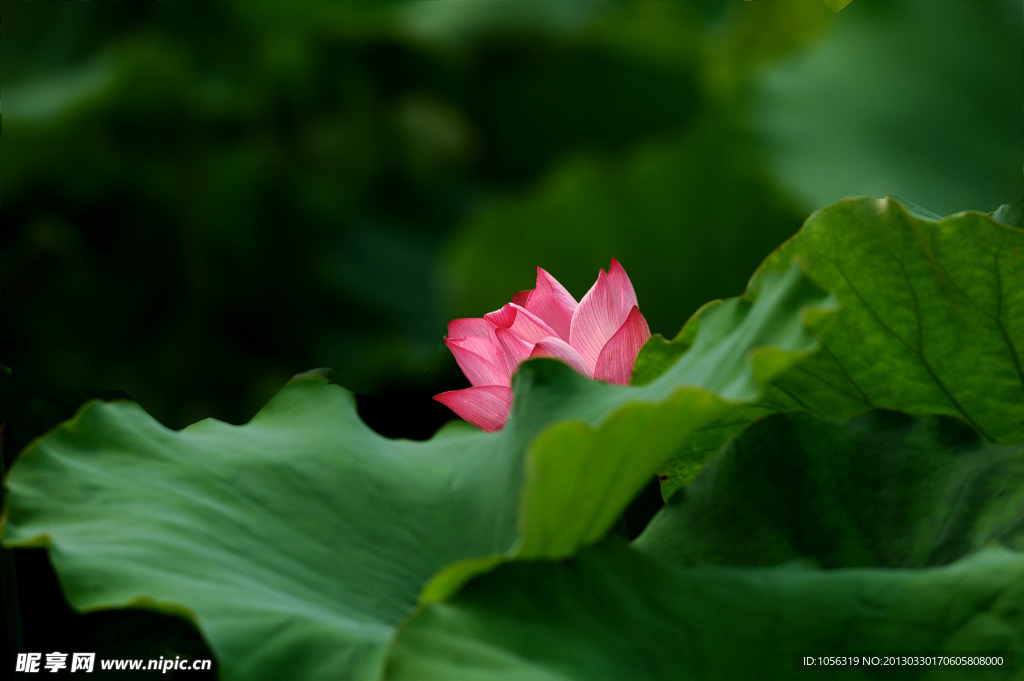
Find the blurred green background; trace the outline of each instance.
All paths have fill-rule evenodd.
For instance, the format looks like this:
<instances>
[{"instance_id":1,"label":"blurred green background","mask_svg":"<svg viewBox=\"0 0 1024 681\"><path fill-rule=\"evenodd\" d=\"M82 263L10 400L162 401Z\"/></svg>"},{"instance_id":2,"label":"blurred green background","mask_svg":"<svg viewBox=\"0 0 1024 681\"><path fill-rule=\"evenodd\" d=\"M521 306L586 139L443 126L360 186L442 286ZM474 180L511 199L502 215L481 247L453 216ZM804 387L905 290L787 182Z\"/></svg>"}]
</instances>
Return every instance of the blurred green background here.
<instances>
[{"instance_id":1,"label":"blurred green background","mask_svg":"<svg viewBox=\"0 0 1024 681\"><path fill-rule=\"evenodd\" d=\"M1021 198L1022 13L1020 0L857 0L837 15L819 1L729 2L498 2L443 0L435 2L4 3L2 166L0 172L1 361L19 384L53 396L122 389L168 426L181 427L206 416L244 423L293 373L332 366L341 385L382 401L374 426L389 434L425 437L450 414L428 396L467 385L441 341L449 318L483 315L532 285L537 264L546 267L579 299L613 255L627 267L652 330L671 337L706 300L738 294L762 257L796 231L810 212L850 194L899 195L942 215L966 209L988 210Z\"/></svg>"}]
</instances>

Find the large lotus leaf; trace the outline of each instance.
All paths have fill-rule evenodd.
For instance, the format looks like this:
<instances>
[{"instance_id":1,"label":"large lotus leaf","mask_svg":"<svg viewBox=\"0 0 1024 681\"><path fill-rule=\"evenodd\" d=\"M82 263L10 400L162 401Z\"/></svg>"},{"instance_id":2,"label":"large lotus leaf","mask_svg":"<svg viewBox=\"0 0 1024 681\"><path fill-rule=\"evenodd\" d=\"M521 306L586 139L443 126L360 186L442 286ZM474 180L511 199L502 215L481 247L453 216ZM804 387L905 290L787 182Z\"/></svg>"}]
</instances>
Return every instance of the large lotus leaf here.
<instances>
[{"instance_id":1,"label":"large lotus leaf","mask_svg":"<svg viewBox=\"0 0 1024 681\"><path fill-rule=\"evenodd\" d=\"M611 540L564 562L525 562L507 565L468 584L452 601L428 605L401 629L388 662L388 681L452 681L486 679L490 681L642 681L693 679L716 681L794 679L877 679L883 676L879 667L835 667L794 669L794 651L1005 651L1014 653L1016 666L1024 653L1024 555L1001 549L987 550L946 567L925 569L858 568L824 571L797 564L772 568L680 567L664 563ZM1020 679L1009 664L999 669L916 667L886 668L884 679Z\"/></svg>"},{"instance_id":2,"label":"large lotus leaf","mask_svg":"<svg viewBox=\"0 0 1024 681\"><path fill-rule=\"evenodd\" d=\"M852 0L822 0L827 6L835 12L837 12L852 2Z\"/></svg>"},{"instance_id":3,"label":"large lotus leaf","mask_svg":"<svg viewBox=\"0 0 1024 681\"><path fill-rule=\"evenodd\" d=\"M934 221L913 213L895 199L876 200L855 197L818 211L809 218L799 233L766 259L759 272L783 269L794 257L805 265L809 277L840 300L841 312L812 326L824 350L776 379L761 405L779 411L805 410L820 416L849 416L875 407L920 414L947 414L964 420L989 441L1007 443L1024 441L1024 374L1021 357L1024 350L1024 231L980 213L966 212ZM688 440L664 475L663 490L666 497L691 479L714 450L744 425L734 414ZM643 350L637 364L644 365L641 381L658 374L656 364L674 354L658 339ZM684 329L675 343L687 348L694 333ZM766 411L752 411L748 415L754 418Z\"/></svg>"},{"instance_id":4,"label":"large lotus leaf","mask_svg":"<svg viewBox=\"0 0 1024 681\"><path fill-rule=\"evenodd\" d=\"M514 524L500 515L514 509L517 470L501 468L508 460L486 458L489 442L473 435L442 434L424 445L383 439L362 424L348 392L314 377L291 382L248 424L240 428L209 419L177 432L167 430L132 402L91 402L74 418L26 450L8 478L10 497L6 529L7 543L47 546L70 603L80 611L140 604L187 615L199 626L218 656L227 678L279 678L287 660L295 678L328 678L344 671L349 678L372 678L392 625L409 610L424 579L448 562L490 546L499 551L514 539Z\"/></svg>"},{"instance_id":5,"label":"large lotus leaf","mask_svg":"<svg viewBox=\"0 0 1024 681\"><path fill-rule=\"evenodd\" d=\"M919 414L938 413L959 417L990 441L1004 443L1024 441L1024 375L1024 230L997 222L989 215L967 211L934 222L914 215L894 199L876 200L848 199L812 215L798 235L770 256L762 267L782 271L794 256L806 265L809 277L839 297L844 311L815 332L827 350L778 385L816 412L841 413L874 406Z\"/></svg>"},{"instance_id":6,"label":"large lotus leaf","mask_svg":"<svg viewBox=\"0 0 1024 681\"><path fill-rule=\"evenodd\" d=\"M758 398L758 385L816 347L800 320L832 302L793 265L786 273L771 272L757 279L757 295L720 304L708 317L690 352L661 376L644 387L613 386L586 379L554 359L525 362L515 379L512 417L501 432L489 434L465 427L448 428L426 443L385 439L359 420L350 394L314 375L292 381L246 426L234 426L208 419L177 432L165 428L131 402L90 402L76 417L29 447L8 475L7 545L47 546L70 603L79 610L132 606L152 607L189 616L206 636L227 679L375 679L394 626L411 610L428 578L455 562L433 591L439 596L503 556L564 556L601 537L637 492L694 428Z\"/></svg>"},{"instance_id":7,"label":"large lotus leaf","mask_svg":"<svg viewBox=\"0 0 1024 681\"><path fill-rule=\"evenodd\" d=\"M775 415L755 424L716 453L693 482L673 496L633 544L642 551L680 565L699 563L750 566L778 565L799 558L813 561L825 567L923 567L950 563L994 541L1024 551L1024 445L1000 446L983 442L966 424L947 416L911 417L897 412L877 411L845 420L819 420L804 414Z\"/></svg>"}]
</instances>

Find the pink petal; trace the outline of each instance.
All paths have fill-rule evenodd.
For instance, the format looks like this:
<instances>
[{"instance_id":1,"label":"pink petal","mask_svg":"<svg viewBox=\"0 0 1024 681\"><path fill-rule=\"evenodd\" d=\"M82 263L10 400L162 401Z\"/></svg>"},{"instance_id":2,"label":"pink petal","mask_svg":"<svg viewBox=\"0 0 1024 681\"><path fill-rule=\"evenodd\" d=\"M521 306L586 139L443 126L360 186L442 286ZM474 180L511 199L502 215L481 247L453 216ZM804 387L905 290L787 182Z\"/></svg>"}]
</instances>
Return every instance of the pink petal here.
<instances>
[{"instance_id":1,"label":"pink petal","mask_svg":"<svg viewBox=\"0 0 1024 681\"><path fill-rule=\"evenodd\" d=\"M490 385L491 386L479 386L441 393L432 398L451 408L458 416L486 431L495 431L501 429L510 416L513 393L510 387Z\"/></svg>"},{"instance_id":2,"label":"pink petal","mask_svg":"<svg viewBox=\"0 0 1024 681\"><path fill-rule=\"evenodd\" d=\"M595 368L594 378L616 384L628 385L635 360L641 348L651 336L648 325L635 304L623 324L610 339L601 352Z\"/></svg>"},{"instance_id":3,"label":"pink petal","mask_svg":"<svg viewBox=\"0 0 1024 681\"><path fill-rule=\"evenodd\" d=\"M572 316L577 306L577 302L559 282L542 268L538 267L537 285L524 307L550 326L562 340L569 342Z\"/></svg>"},{"instance_id":4,"label":"pink petal","mask_svg":"<svg viewBox=\"0 0 1024 681\"><path fill-rule=\"evenodd\" d=\"M556 337L548 337L538 342L531 353L530 357L550 357L562 360L577 372L590 378L593 373L591 369L577 351L564 341Z\"/></svg>"},{"instance_id":5,"label":"pink petal","mask_svg":"<svg viewBox=\"0 0 1024 681\"><path fill-rule=\"evenodd\" d=\"M462 339L445 339L445 343L455 357L458 364L473 386L495 385L506 386L510 385L509 373L503 350L487 339L473 336Z\"/></svg>"},{"instance_id":6,"label":"pink petal","mask_svg":"<svg viewBox=\"0 0 1024 681\"><path fill-rule=\"evenodd\" d=\"M515 320L517 308L510 303L495 311L485 314L484 318L488 323L493 325L497 328L510 328Z\"/></svg>"},{"instance_id":7,"label":"pink petal","mask_svg":"<svg viewBox=\"0 0 1024 681\"><path fill-rule=\"evenodd\" d=\"M602 269L599 273L598 280L581 300L574 313L571 322L569 343L574 348L590 367L595 367L601 351L607 342L621 325L624 318L619 309L620 304L616 292L612 288L608 275Z\"/></svg>"},{"instance_id":8,"label":"pink petal","mask_svg":"<svg viewBox=\"0 0 1024 681\"><path fill-rule=\"evenodd\" d=\"M514 304L526 308L529 300L533 292L532 288L531 290L521 291L518 292L513 295L512 302Z\"/></svg>"},{"instance_id":9,"label":"pink petal","mask_svg":"<svg viewBox=\"0 0 1024 681\"><path fill-rule=\"evenodd\" d=\"M515 372L519 365L529 357L534 345L525 341L520 338L510 329L499 328L496 331L497 338L504 352L506 361L510 375Z\"/></svg>"},{"instance_id":10,"label":"pink petal","mask_svg":"<svg viewBox=\"0 0 1024 681\"><path fill-rule=\"evenodd\" d=\"M488 332L489 324L482 318L455 319L448 324L448 337L452 339L461 339L471 336L488 337Z\"/></svg>"},{"instance_id":11,"label":"pink petal","mask_svg":"<svg viewBox=\"0 0 1024 681\"><path fill-rule=\"evenodd\" d=\"M533 313L523 308L513 305L516 310L516 317L511 329L516 335L532 344L544 338L558 335L553 328Z\"/></svg>"},{"instance_id":12,"label":"pink petal","mask_svg":"<svg viewBox=\"0 0 1024 681\"><path fill-rule=\"evenodd\" d=\"M638 305L636 294L626 272L615 258L612 258L610 267L608 273L609 282L613 291L615 291L620 304L621 321L624 321L626 317L630 312L633 307Z\"/></svg>"},{"instance_id":13,"label":"pink petal","mask_svg":"<svg viewBox=\"0 0 1024 681\"><path fill-rule=\"evenodd\" d=\"M453 341L463 348L484 357L488 361L500 366L499 359L503 357L503 353L496 340L485 337L471 336L466 338Z\"/></svg>"},{"instance_id":14,"label":"pink petal","mask_svg":"<svg viewBox=\"0 0 1024 681\"><path fill-rule=\"evenodd\" d=\"M517 305L511 303L505 305L502 309L485 315L484 319L493 324L498 328L507 328L527 342L534 343L545 337L556 335L555 331L536 315Z\"/></svg>"}]
</instances>

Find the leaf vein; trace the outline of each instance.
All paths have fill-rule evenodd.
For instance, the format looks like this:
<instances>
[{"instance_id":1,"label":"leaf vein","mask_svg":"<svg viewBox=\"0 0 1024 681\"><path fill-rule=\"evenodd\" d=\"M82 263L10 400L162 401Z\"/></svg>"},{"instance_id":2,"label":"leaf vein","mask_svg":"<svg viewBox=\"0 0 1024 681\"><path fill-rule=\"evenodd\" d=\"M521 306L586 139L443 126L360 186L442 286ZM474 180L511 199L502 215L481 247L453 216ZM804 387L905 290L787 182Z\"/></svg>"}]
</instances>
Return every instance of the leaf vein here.
<instances>
[{"instance_id":1,"label":"leaf vein","mask_svg":"<svg viewBox=\"0 0 1024 681\"><path fill-rule=\"evenodd\" d=\"M851 290L865 308L881 327L919 358L920 362L934 382L961 416L985 438L991 441L993 440L968 413L940 379L920 349L914 347L893 330L880 316L868 302L853 283L837 261L833 260L832 262ZM921 322L916 295L911 285L910 290L914 305L915 320L920 330ZM910 283L901 260L900 269L905 280Z\"/></svg>"},{"instance_id":2,"label":"leaf vein","mask_svg":"<svg viewBox=\"0 0 1024 681\"><path fill-rule=\"evenodd\" d=\"M1016 369L1017 375L1022 387L1024 387L1024 370L1018 352L1012 339L1005 327L1002 317L1003 309L1002 282L1001 272L999 264L999 251L997 250L994 255L994 266L996 278L996 301L997 305L995 319L998 328L1008 348L1010 356Z\"/></svg>"}]
</instances>

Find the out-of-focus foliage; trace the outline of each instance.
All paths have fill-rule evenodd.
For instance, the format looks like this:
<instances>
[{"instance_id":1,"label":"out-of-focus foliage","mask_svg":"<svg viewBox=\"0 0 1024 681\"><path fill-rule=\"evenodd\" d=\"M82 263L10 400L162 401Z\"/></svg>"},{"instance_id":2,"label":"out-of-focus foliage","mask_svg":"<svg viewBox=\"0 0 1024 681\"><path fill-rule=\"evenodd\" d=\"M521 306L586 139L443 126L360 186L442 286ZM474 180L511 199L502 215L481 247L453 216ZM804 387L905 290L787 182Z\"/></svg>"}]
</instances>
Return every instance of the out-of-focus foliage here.
<instances>
[{"instance_id":1,"label":"out-of-focus foliage","mask_svg":"<svg viewBox=\"0 0 1024 681\"><path fill-rule=\"evenodd\" d=\"M1024 74L1020 5L1013 2L966 2L910 3L869 0L851 5L832 25L829 33L804 52L781 59L756 85L752 120L768 150L769 167L797 196L807 213L854 193L872 196L901 195L942 215L964 209L987 211L1021 194L1020 87Z\"/></svg>"},{"instance_id":2,"label":"out-of-focus foliage","mask_svg":"<svg viewBox=\"0 0 1024 681\"><path fill-rule=\"evenodd\" d=\"M676 80L697 79L690 114L680 125L619 153L591 145L552 165L531 190L492 201L469 217L454 238L446 264L455 277L458 316L497 307L507 291L528 288L532 262L555 274L578 299L584 294L599 265L614 254L630 271L643 311L653 330L680 327L679 310L696 310L704 301L741 290L750 272L772 247L792 233L802 218L798 210L779 193L765 174L759 148L751 139L742 104L750 69L820 32L830 15L822 5L760 3L749 8L729 8L718 20L722 34L698 31L698 18L688 3L645 3L629 6L625 14L594 23L588 40L608 45L634 60L676 72ZM689 39L680 47L679 35Z\"/></svg>"},{"instance_id":3,"label":"out-of-focus foliage","mask_svg":"<svg viewBox=\"0 0 1024 681\"><path fill-rule=\"evenodd\" d=\"M450 263L459 280L460 315L497 306L504 291L528 288L532 261L557 274L572 292L582 296L604 254L612 253L628 267L652 330L670 334L682 323L678 311L739 290L750 269L808 213L850 194L900 195L945 212L966 208L986 211L1021 194L1018 89L999 84L1021 82L1020 35L1006 19L1004 6L932 5L868 2L851 7L836 21L818 3L729 3L718 33L702 34L696 51L676 58L695 65L701 81L701 108L678 136L666 136L619 156L582 155L554 166L534 190L490 205L469 220L455 240ZM635 15L660 22L666 32L685 15L683 2L635 6ZM968 133L980 125L986 132Z\"/></svg>"},{"instance_id":4,"label":"out-of-focus foliage","mask_svg":"<svg viewBox=\"0 0 1024 681\"><path fill-rule=\"evenodd\" d=\"M485 313L528 284L534 265L543 264L579 297L599 266L615 255L629 267L652 329L671 335L705 299L737 294L756 263L834 190L814 192L786 159L800 157L819 183L842 177L843 192L899 193L924 205L992 209L1019 189L1019 165L999 150L1019 147L1019 125L1006 127L998 100L1021 67L1002 56L1019 45L992 3L858 1L837 15L815 2L580 2L289 3L7 3L4 52L5 118L0 214L7 228L0 244L3 362L30 382L58 391L124 388L164 423L180 426L211 414L237 423L251 416L293 373L314 366L336 366L340 382L361 393L401 388L422 395L460 386L459 374L439 341L451 316ZM871 110L871 143L833 150L857 120L837 128L800 125L813 139L794 137L781 89L829 111L831 94L795 81L794 73L843 86L834 106L852 116L857 112L840 94ZM882 41L905 70L892 79L913 88L915 106L891 105L893 89L853 87L882 77L872 50L833 60L830 50L854 51L865 40ZM896 164L921 150L907 126L930 138L951 139L948 158ZM926 22L930 30L905 32L921 49L884 40L915 22ZM869 184L881 163L893 168L892 187ZM933 204L916 177L942 188Z\"/></svg>"},{"instance_id":5,"label":"out-of-focus foliage","mask_svg":"<svg viewBox=\"0 0 1024 681\"><path fill-rule=\"evenodd\" d=\"M455 426L422 443L382 438L359 420L351 395L316 375L293 380L248 424L238 427L207 419L176 433L165 428L131 402L90 402L76 417L28 448L10 476L5 541L16 546L47 546L71 604L78 610L140 606L189 617L212 645L225 679L377 679L395 626L411 612L429 579L431 600L448 596L470 577L504 559L567 556L602 537L640 489L693 430L758 398L760 384L816 348L800 318L830 301L794 266L784 274L769 272L756 301L730 300L706 319L692 351L647 387L615 386L589 380L551 359L530 360L516 376L513 412L504 430L490 434Z\"/></svg>"}]
</instances>

